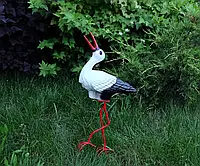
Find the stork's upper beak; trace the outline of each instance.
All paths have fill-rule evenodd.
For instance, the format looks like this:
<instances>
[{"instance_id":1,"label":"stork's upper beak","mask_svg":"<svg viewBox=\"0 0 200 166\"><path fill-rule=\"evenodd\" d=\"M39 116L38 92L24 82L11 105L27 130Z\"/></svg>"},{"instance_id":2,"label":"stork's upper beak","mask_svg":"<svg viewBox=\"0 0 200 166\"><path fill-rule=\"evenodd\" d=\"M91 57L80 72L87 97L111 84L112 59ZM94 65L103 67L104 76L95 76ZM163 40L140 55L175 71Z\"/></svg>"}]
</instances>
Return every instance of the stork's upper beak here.
<instances>
[{"instance_id":1,"label":"stork's upper beak","mask_svg":"<svg viewBox=\"0 0 200 166\"><path fill-rule=\"evenodd\" d=\"M95 38L91 32L90 33L90 34L92 38L94 45L95 46L92 45L85 35L84 36L85 39L92 51L97 51L95 50L99 49L98 45L95 39Z\"/></svg>"}]
</instances>

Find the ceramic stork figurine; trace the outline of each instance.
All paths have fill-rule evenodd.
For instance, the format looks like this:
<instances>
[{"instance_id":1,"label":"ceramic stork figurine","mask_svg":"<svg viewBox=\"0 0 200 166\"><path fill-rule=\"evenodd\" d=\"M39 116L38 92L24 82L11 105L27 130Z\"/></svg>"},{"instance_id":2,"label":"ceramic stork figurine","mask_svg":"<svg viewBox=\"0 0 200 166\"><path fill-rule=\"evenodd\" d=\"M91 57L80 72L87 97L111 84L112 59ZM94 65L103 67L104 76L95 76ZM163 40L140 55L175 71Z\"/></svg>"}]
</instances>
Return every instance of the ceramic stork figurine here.
<instances>
[{"instance_id":1,"label":"ceramic stork figurine","mask_svg":"<svg viewBox=\"0 0 200 166\"><path fill-rule=\"evenodd\" d=\"M79 143L78 147L81 151L85 145L90 145L94 147L96 147L96 145L92 144L91 141L92 135L101 130L102 132L102 136L104 143L103 147L97 149L97 151L100 155L103 151L106 152L110 150L106 145L106 139L104 133L104 129L110 125L110 121L106 107L106 103L110 101L111 97L115 94L119 94L122 93L126 94L136 92L136 89L129 84L112 75L102 71L97 70L93 70L93 67L98 63L104 60L105 58L105 54L103 50L99 48L97 43L92 33L89 34L91 35L94 45L94 46L90 43L86 36L84 36L85 39L92 51L93 51L92 56L89 61L85 64L80 73L79 78L79 83L81 83L83 88L87 89L88 91L89 98L98 100L99 102L103 102L103 106L100 110L100 118L101 128L100 128L96 130L91 133L88 139L88 141ZM106 121L107 119L107 124L104 125L104 123L102 117L103 112L105 113Z\"/></svg>"}]
</instances>

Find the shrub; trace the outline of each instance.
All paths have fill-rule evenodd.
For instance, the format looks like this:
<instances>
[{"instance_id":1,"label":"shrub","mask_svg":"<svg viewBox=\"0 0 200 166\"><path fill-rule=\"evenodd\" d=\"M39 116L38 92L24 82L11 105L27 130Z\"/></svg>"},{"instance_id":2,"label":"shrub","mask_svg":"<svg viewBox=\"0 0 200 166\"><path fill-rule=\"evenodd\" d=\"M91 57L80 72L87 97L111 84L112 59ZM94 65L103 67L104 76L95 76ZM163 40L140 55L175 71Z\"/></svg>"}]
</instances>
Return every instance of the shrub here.
<instances>
[{"instance_id":1,"label":"shrub","mask_svg":"<svg viewBox=\"0 0 200 166\"><path fill-rule=\"evenodd\" d=\"M82 0L77 0L65 2L63 0L55 2L38 0L30 0L30 6L34 12L39 12L44 16L46 11L51 11L53 14L51 21L52 25L58 26L61 31L59 35L49 39L46 39L39 44L38 48L42 49L47 48L51 49L55 64L47 66L44 61L39 68L45 68L48 73L41 70L41 75L47 75L50 73L56 74L56 63L60 68L63 62L67 62L69 68L73 72L79 72L90 55L85 56L88 48L82 36L89 33L90 31L94 33L97 39L99 44L106 52L110 52L105 63L101 63L105 68L116 75L133 82L139 91L137 96L141 100L147 99L154 104L164 99L170 99L175 97L186 100L193 99L194 92L198 92L199 64L198 62L199 46L194 40L199 37L199 28L198 30L200 12L198 3L193 0L170 0L172 1L156 0L149 1L124 0L120 1L114 0L86 2ZM113 61L110 66L109 60ZM48 72L53 69L55 72Z\"/></svg>"},{"instance_id":2,"label":"shrub","mask_svg":"<svg viewBox=\"0 0 200 166\"><path fill-rule=\"evenodd\" d=\"M158 104L166 102L172 99L179 101L183 101L191 103L195 101L199 93L200 63L200 44L194 43L195 39L200 37L200 32L198 28L192 23L187 21L185 22L175 23L171 23L168 30L163 32L162 34L154 33L155 39L152 43L153 44L152 48L146 47L142 43L141 46L136 48L129 46L124 50L121 51L121 57L128 62L121 64L122 68L117 72L120 73L120 77L127 78L136 84L138 88L138 97L143 101L147 99L149 103Z\"/></svg>"},{"instance_id":3,"label":"shrub","mask_svg":"<svg viewBox=\"0 0 200 166\"><path fill-rule=\"evenodd\" d=\"M129 45L136 46L138 42L145 41L146 45L150 44L149 40L151 40L154 36L144 33L144 30L153 30L160 34L170 24L169 19L177 22L184 19L189 12L193 18L197 16L197 5L193 0L187 1L178 0L166 2L162 0L147 1L125 0L117 1L119 0L99 0L93 1L77 0L64 2L64 0L56 1L30 0L29 4L32 9L33 13L38 12L44 16L46 16L47 11L52 13L51 24L57 26L61 30L60 33L52 38L48 38L41 42L38 48L42 49L47 48L52 49L52 56L59 65L67 61L67 63L72 70L76 72L80 71L81 67L85 62L88 57L85 54L87 47L83 38L83 35L93 32L97 39L99 44L105 51L109 51L114 48L118 49L121 48L123 49L127 46L122 43L128 43ZM117 54L113 54L108 57L111 59L116 58Z\"/></svg>"},{"instance_id":4,"label":"shrub","mask_svg":"<svg viewBox=\"0 0 200 166\"><path fill-rule=\"evenodd\" d=\"M154 24L151 18L153 14L148 14L145 12L152 13L148 11L150 9L145 9L146 5L140 4L136 1L131 2L125 1L90 1L86 2L82 0L68 1L69 2L62 1L58 1L54 2L48 1L45 5L45 1L41 0L30 0L30 8L32 8L33 12L39 12L44 16L46 10L51 11L53 15L51 22L52 25L57 25L61 31L59 35L52 38L47 39L41 42L38 48L42 49L47 48L52 49L52 55L58 65L61 65L61 63L67 61L67 63L72 72L79 72L85 61L91 55L85 56L88 48L84 40L83 35L93 32L97 39L100 46L106 51L110 51L111 47L119 48L124 46L117 41L134 44L136 37L140 36L141 37L146 35L142 31L143 28L153 28ZM116 57L116 54L113 54L108 57L111 59ZM44 68L42 63L40 68Z\"/></svg>"},{"instance_id":5,"label":"shrub","mask_svg":"<svg viewBox=\"0 0 200 166\"><path fill-rule=\"evenodd\" d=\"M44 19L38 14L33 15L28 7L27 0L20 0L16 1L10 0L4 0L0 2L0 69L7 70L11 69L14 70L18 70L26 72L38 72L38 64L41 60L43 56L42 55L42 51L38 50L37 47L39 43L39 40L43 40L43 39L48 31L44 30L50 26L48 20Z\"/></svg>"},{"instance_id":6,"label":"shrub","mask_svg":"<svg viewBox=\"0 0 200 166\"><path fill-rule=\"evenodd\" d=\"M121 50L121 57L127 63L121 63L121 67L118 72L123 79L127 78L138 86L138 99L153 104L162 104L167 103L172 99L179 102L191 103L195 102L199 94L200 62L200 44L199 40L200 35L200 31L199 27L200 23L200 11L197 3L189 4L183 1L182 2L180 13L181 14L171 17L164 21L160 22L158 29L150 29L146 31L149 39L139 42L136 46L128 45L125 49ZM175 8L172 2L169 2L166 13L171 13L168 11L174 11L170 8Z\"/></svg>"}]
</instances>

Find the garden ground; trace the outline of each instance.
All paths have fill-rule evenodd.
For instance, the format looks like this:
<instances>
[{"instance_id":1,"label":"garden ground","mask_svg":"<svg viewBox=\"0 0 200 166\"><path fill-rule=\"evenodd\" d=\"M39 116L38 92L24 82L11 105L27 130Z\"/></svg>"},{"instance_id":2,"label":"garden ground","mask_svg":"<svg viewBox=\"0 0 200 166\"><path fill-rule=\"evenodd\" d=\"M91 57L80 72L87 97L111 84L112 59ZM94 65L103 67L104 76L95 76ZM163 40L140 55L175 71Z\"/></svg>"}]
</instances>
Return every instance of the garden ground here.
<instances>
[{"instance_id":1,"label":"garden ground","mask_svg":"<svg viewBox=\"0 0 200 166\"><path fill-rule=\"evenodd\" d=\"M10 75L5 74L0 76L0 123L8 126L8 133L3 152L0 151L0 165L2 165L5 157L10 163L13 151L17 150L24 146L24 150L29 156L24 157L21 153L17 153L17 157L19 162L21 161L21 165L35 166L39 160L48 166L66 166L70 165L81 166L100 166L107 165L111 166L158 165L167 165L171 166L180 165L194 165L198 166L200 162L200 131L199 106L191 107L182 107L169 104L167 107L154 110L149 110L139 104L130 102L131 96L120 96L114 97L108 105L111 121L111 125L105 130L108 146L114 149L114 153L98 156L94 148L90 147L85 147L80 153L77 148L77 144L81 141L86 141L90 132L99 127L99 112L100 104L96 101L89 99L87 93L78 82L78 78L70 79L68 77L44 78L19 76L18 74ZM93 143L100 145L102 144L101 133L97 133L93 139Z\"/></svg>"}]
</instances>

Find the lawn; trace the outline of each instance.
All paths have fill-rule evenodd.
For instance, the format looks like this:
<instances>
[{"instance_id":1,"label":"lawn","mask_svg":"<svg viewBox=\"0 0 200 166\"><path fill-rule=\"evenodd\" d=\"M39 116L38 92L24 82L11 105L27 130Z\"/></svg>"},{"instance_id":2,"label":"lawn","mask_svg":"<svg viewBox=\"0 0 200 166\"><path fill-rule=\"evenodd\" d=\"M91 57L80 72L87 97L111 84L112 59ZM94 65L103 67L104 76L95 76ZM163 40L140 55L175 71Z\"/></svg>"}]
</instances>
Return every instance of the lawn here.
<instances>
[{"instance_id":1,"label":"lawn","mask_svg":"<svg viewBox=\"0 0 200 166\"><path fill-rule=\"evenodd\" d=\"M94 148L87 146L80 153L77 146L80 141L86 141L92 130L99 128L99 112L100 104L96 101L89 99L87 93L78 82L77 78L70 79L66 76L53 78L29 77L22 76L18 74L11 75L3 74L0 79L0 125L6 124L8 128L8 133L3 152L0 151L0 165L4 165L3 162L5 156L9 162L13 151L20 149L22 146L26 146L23 151L30 153L25 158L21 153L17 153L18 162L21 160L21 166L36 166L39 160L46 166L101 166L105 165L114 166L133 166L166 165L170 166L181 165L194 165L198 166L200 162L200 132L199 107L181 107L170 104L166 107L155 110L149 110L144 107L132 102L131 96L115 96L108 105L108 110L110 114L111 124L105 131L108 146L115 150L114 152L98 156ZM98 145L102 144L101 133L97 133L91 141ZM0 144L2 137L0 136Z\"/></svg>"}]
</instances>

